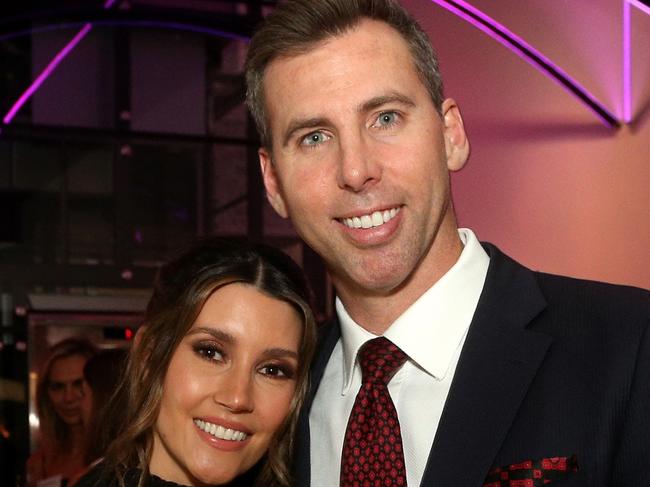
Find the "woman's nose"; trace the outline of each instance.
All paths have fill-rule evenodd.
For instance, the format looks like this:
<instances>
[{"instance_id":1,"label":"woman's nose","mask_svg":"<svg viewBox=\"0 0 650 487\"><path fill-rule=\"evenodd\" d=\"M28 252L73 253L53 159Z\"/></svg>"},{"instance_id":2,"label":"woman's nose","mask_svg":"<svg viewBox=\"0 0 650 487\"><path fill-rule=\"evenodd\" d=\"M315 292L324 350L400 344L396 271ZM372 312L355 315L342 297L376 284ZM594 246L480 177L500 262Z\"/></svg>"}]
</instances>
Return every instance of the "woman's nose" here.
<instances>
[{"instance_id":1,"label":"woman's nose","mask_svg":"<svg viewBox=\"0 0 650 487\"><path fill-rule=\"evenodd\" d=\"M67 402L71 402L78 401L82 396L82 395L78 389L72 385L70 385L65 387L64 392L64 400Z\"/></svg>"},{"instance_id":2,"label":"woman's nose","mask_svg":"<svg viewBox=\"0 0 650 487\"><path fill-rule=\"evenodd\" d=\"M214 401L223 406L232 412L241 413L252 412L254 408L254 379L247 370L238 370L234 368L225 372L223 377L215 385L215 390L213 394Z\"/></svg>"}]
</instances>

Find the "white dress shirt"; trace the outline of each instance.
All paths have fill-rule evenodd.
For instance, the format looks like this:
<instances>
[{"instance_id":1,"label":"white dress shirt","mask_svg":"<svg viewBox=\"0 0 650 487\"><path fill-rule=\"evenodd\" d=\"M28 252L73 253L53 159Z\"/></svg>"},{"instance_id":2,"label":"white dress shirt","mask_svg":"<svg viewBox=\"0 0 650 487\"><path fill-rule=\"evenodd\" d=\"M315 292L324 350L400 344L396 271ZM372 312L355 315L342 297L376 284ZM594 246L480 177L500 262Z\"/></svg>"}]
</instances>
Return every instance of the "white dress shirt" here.
<instances>
[{"instance_id":1,"label":"white dress shirt","mask_svg":"<svg viewBox=\"0 0 650 487\"><path fill-rule=\"evenodd\" d=\"M395 374L388 387L400 420L408 486L420 485L429 454L465 338L482 291L490 259L470 229L458 229L464 247L459 259L449 271L393 322L383 335L405 352L409 358L402 368ZM336 298L336 308L341 327L341 337L335 347L327 365L310 411L311 461L311 486L316 487L334 487L339 485L341 454L349 415L361 384L361 371L356 359L359 348L375 336L358 325L348 314L341 301Z\"/></svg>"}]
</instances>

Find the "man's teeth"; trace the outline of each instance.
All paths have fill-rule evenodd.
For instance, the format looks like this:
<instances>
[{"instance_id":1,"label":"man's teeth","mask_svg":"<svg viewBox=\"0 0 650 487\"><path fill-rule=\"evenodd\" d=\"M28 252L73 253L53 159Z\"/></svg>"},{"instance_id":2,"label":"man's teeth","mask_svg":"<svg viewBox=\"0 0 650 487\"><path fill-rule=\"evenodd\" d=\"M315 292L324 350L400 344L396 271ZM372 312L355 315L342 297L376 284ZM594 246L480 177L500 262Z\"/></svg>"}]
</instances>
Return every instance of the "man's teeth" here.
<instances>
[{"instance_id":1,"label":"man's teeth","mask_svg":"<svg viewBox=\"0 0 650 487\"><path fill-rule=\"evenodd\" d=\"M210 434L215 437L223 440L236 441L242 441L246 439L248 435L243 432L227 428L198 419L195 419L194 422L198 428Z\"/></svg>"},{"instance_id":2,"label":"man's teeth","mask_svg":"<svg viewBox=\"0 0 650 487\"><path fill-rule=\"evenodd\" d=\"M393 208L389 210L376 211L371 214L368 214L357 217L346 218L341 220L347 227L355 229L361 228L365 229L379 226L391 220L399 212L399 208Z\"/></svg>"}]
</instances>

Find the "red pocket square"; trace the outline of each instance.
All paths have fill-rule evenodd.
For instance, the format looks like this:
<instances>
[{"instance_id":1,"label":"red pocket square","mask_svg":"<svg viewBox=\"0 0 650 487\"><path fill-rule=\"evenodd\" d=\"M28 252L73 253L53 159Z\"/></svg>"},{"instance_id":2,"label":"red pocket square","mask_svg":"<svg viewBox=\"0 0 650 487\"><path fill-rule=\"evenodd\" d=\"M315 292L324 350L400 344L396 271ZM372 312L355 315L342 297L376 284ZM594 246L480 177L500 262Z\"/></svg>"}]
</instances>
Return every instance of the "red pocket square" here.
<instances>
[{"instance_id":1,"label":"red pocket square","mask_svg":"<svg viewBox=\"0 0 650 487\"><path fill-rule=\"evenodd\" d=\"M567 478L572 473L578 471L578 465L576 455L569 457L558 457L544 458L537 460L529 460L501 467L497 467L490 470L484 482L483 487L534 487L546 485L556 480Z\"/></svg>"}]
</instances>

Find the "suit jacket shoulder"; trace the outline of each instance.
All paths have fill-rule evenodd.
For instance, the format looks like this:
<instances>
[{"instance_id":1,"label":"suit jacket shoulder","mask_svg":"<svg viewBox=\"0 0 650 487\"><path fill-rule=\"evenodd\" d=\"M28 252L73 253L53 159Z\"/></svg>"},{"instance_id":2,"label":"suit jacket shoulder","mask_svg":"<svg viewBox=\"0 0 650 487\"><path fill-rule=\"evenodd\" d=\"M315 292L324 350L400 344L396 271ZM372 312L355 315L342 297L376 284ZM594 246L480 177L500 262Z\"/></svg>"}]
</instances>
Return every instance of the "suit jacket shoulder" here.
<instances>
[{"instance_id":1,"label":"suit jacket shoulder","mask_svg":"<svg viewBox=\"0 0 650 487\"><path fill-rule=\"evenodd\" d=\"M597 486L650 485L650 475L644 466L650 455L650 417L646 410L650 400L650 293L645 290L534 272L518 264L491 245L485 244L491 260L485 287L466 341L434 446L434 450L457 446L452 439L461 421L477 429L471 434L459 433L465 442L480 442L482 458L476 449L477 463L485 462L482 468L516 464L524 460L577 455L581 485ZM477 419L470 416L477 407L486 412ZM433 451L431 458L434 464L439 452ZM474 479L462 485L478 485ZM453 475L447 470L447 481Z\"/></svg>"},{"instance_id":2,"label":"suit jacket shoulder","mask_svg":"<svg viewBox=\"0 0 650 487\"><path fill-rule=\"evenodd\" d=\"M551 275L530 270L514 261L490 244L483 244L491 258L486 281L465 342L429 457L421 486L482 487L490 470L531 460L577 456L578 473L552 485L601 487L650 486L650 470L646 466L650 453L650 339L650 293L643 290ZM309 485L309 409L329 357L340 335L339 324L335 320L322 329L319 351L312 368L311 390L300 418L295 461L296 485Z\"/></svg>"}]
</instances>

